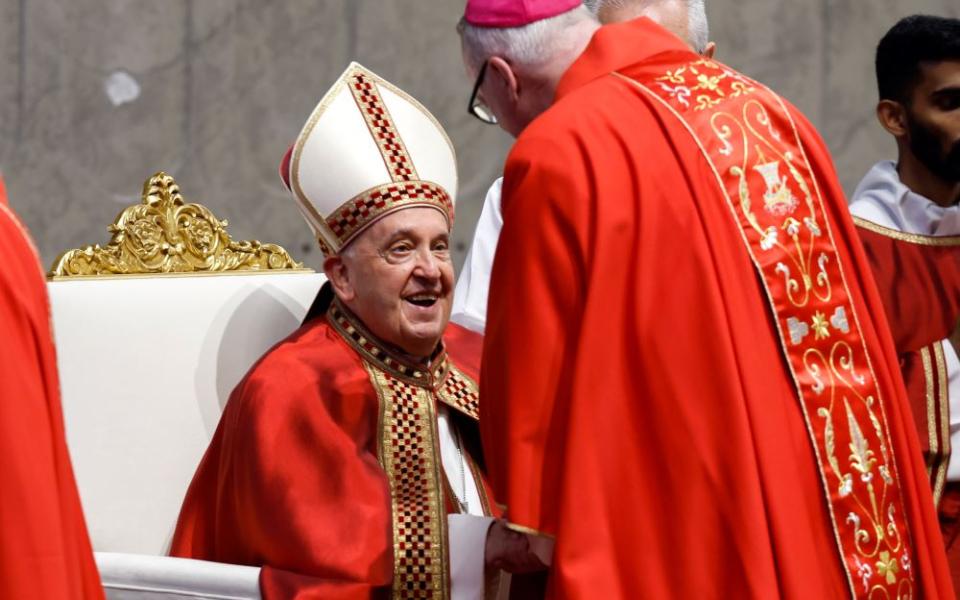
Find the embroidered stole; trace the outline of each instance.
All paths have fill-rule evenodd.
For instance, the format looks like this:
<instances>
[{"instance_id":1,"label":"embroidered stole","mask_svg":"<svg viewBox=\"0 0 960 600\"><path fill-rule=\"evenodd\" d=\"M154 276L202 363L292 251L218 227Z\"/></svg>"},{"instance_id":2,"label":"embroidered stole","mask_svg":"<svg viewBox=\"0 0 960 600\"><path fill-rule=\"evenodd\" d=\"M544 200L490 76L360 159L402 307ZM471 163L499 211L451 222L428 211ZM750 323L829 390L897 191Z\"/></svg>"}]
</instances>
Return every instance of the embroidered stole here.
<instances>
[{"instance_id":1,"label":"embroidered stole","mask_svg":"<svg viewBox=\"0 0 960 600\"><path fill-rule=\"evenodd\" d=\"M768 89L714 61L698 60L636 80L614 73L634 85L682 123L696 141L711 168L766 291L814 449L837 544L853 598L909 598L915 595L909 533L883 404L824 207L822 195L793 120L782 100Z\"/></svg>"},{"instance_id":2,"label":"embroidered stole","mask_svg":"<svg viewBox=\"0 0 960 600\"><path fill-rule=\"evenodd\" d=\"M437 428L436 404L440 401L473 418L478 418L479 393L476 383L452 364L442 352L428 368L408 363L384 350L355 318L334 301L327 312L330 323L360 355L378 396L380 411L378 422L378 456L389 483L391 503L394 568L392 598L399 600L450 600L449 559L444 478ZM470 474L475 478L482 499L485 491L469 458Z\"/></svg>"}]
</instances>

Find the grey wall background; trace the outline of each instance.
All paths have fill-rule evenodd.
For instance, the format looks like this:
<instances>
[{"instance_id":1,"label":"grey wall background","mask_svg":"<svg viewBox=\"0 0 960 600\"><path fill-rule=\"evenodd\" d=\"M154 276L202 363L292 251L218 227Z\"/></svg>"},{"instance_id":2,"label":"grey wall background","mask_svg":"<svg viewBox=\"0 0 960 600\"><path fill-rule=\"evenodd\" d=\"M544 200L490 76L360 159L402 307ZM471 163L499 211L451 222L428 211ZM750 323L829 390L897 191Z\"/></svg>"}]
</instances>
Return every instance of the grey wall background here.
<instances>
[{"instance_id":1,"label":"grey wall background","mask_svg":"<svg viewBox=\"0 0 960 600\"><path fill-rule=\"evenodd\" d=\"M310 266L319 267L319 252L277 176L279 159L320 97L351 59L357 60L419 98L444 124L457 147L461 177L455 245L458 266L471 237L486 187L498 174L511 140L497 128L482 125L464 111L470 86L463 72L454 26L462 12L463 0L1 0L0 5L0 165L12 203L31 230L48 266L63 249L107 241L106 227L123 207L138 201L143 180L162 169L176 177L188 201L201 202L230 222L234 238L278 242ZM848 194L871 163L893 154L893 144L874 122L873 109L876 98L872 61L877 40L899 17L918 12L960 17L958 0L707 0L713 38L719 43L718 58L779 91L806 113L827 139Z\"/></svg>"}]
</instances>

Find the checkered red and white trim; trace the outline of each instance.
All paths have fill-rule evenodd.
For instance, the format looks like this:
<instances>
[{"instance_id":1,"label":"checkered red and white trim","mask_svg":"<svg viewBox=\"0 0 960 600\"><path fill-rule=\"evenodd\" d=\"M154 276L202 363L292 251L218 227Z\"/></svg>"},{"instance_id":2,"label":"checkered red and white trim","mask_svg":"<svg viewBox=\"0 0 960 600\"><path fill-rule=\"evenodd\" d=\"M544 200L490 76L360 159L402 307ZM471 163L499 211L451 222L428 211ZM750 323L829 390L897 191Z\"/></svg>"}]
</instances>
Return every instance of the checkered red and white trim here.
<instances>
[{"instance_id":1,"label":"checkered red and white trim","mask_svg":"<svg viewBox=\"0 0 960 600\"><path fill-rule=\"evenodd\" d=\"M452 228L456 186L456 164L454 151L444 131L426 109L403 92L361 66L353 63L314 111L294 145L290 160L285 162L291 189L326 254L338 252L368 226L384 216L400 209L419 206L434 208L443 213Z\"/></svg>"},{"instance_id":2,"label":"checkered red and white trim","mask_svg":"<svg viewBox=\"0 0 960 600\"><path fill-rule=\"evenodd\" d=\"M352 76L349 87L377 145L394 182L416 180L418 176L402 139L393 125L393 121L376 85L366 73L358 72Z\"/></svg>"},{"instance_id":3,"label":"checkered red and white trim","mask_svg":"<svg viewBox=\"0 0 960 600\"><path fill-rule=\"evenodd\" d=\"M476 383L451 363L441 346L428 365L411 363L376 340L361 322L335 298L327 312L328 322L362 358L380 400L379 457L390 485L394 563L393 598L407 600L450 600L449 573L442 467L435 424L437 403L441 402L474 419L479 419L479 397Z\"/></svg>"},{"instance_id":4,"label":"checkered red and white trim","mask_svg":"<svg viewBox=\"0 0 960 600\"><path fill-rule=\"evenodd\" d=\"M327 225L344 246L358 233L377 218L401 208L419 205L437 207L446 214L452 225L454 210L452 201L444 189L430 182L410 181L379 186L360 195L346 203L327 219Z\"/></svg>"}]
</instances>

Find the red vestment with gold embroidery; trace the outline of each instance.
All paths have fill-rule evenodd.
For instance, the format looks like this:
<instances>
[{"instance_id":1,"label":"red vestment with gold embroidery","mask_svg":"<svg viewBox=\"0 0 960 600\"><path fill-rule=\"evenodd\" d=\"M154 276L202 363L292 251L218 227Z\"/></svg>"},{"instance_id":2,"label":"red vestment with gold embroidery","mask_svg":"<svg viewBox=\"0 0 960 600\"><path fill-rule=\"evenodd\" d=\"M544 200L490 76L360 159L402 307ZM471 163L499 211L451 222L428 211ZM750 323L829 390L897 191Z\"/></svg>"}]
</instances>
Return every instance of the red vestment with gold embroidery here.
<instances>
[{"instance_id":1,"label":"red vestment with gold embroidery","mask_svg":"<svg viewBox=\"0 0 960 600\"><path fill-rule=\"evenodd\" d=\"M511 523L557 537L548 594L552 598L947 598L953 595L923 463L889 331L881 318L883 309L823 141L802 115L775 93L719 63L703 59L651 20L641 19L601 28L561 81L554 105L523 131L506 164L503 192L504 225L492 276L484 355L482 433L491 480Z\"/></svg>"},{"instance_id":2,"label":"red vestment with gold embroidery","mask_svg":"<svg viewBox=\"0 0 960 600\"><path fill-rule=\"evenodd\" d=\"M456 505L442 470L436 430L436 403L445 404L463 437L466 455L479 456L476 384L479 338L471 332L452 325L446 340L454 357L468 357L456 365L442 350L427 367L409 362L379 345L357 320L335 301L324 315L311 320L262 358L235 389L185 498L171 548L171 555L230 563L262 566L260 585L264 599L450 598L446 516ZM476 463L469 461L483 498L487 489ZM484 510L489 515L497 508L487 501Z\"/></svg>"},{"instance_id":3,"label":"red vestment with gold embroidery","mask_svg":"<svg viewBox=\"0 0 960 600\"><path fill-rule=\"evenodd\" d=\"M0 335L4 348L0 369L0 509L0 598L21 599L96 600L104 597L88 535L66 445L55 348L53 342L46 284L38 256L24 229L8 207L3 185L0 180Z\"/></svg>"}]
</instances>

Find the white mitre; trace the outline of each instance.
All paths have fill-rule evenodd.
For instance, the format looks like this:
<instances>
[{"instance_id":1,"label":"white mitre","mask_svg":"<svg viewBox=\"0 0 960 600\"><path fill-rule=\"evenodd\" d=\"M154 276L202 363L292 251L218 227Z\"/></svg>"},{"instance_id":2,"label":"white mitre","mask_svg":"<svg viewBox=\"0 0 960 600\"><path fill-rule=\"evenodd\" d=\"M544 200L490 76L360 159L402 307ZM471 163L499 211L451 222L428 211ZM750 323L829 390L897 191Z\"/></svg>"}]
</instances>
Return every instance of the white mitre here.
<instances>
[{"instance_id":1,"label":"white mitre","mask_svg":"<svg viewBox=\"0 0 960 600\"><path fill-rule=\"evenodd\" d=\"M351 63L315 108L281 165L281 175L315 234L325 255L336 254L367 227L387 214L409 207L430 207L442 211L452 229L457 181L456 159L453 145L437 120L421 104L401 90L357 63Z\"/></svg>"}]
</instances>

